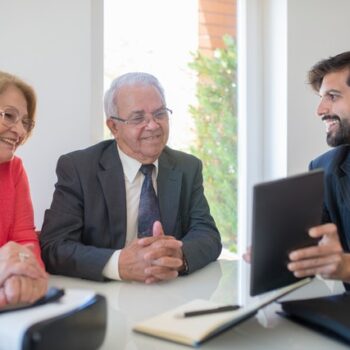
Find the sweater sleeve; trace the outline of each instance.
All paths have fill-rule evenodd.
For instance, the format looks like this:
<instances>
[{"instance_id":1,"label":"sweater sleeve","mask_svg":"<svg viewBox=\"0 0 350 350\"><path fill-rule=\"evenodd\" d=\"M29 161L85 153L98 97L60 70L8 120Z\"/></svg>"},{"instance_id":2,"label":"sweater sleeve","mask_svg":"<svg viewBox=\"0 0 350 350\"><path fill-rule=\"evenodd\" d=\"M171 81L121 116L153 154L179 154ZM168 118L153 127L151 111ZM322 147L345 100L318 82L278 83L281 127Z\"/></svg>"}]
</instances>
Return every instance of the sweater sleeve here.
<instances>
[{"instance_id":1,"label":"sweater sleeve","mask_svg":"<svg viewBox=\"0 0 350 350\"><path fill-rule=\"evenodd\" d=\"M14 164L13 175L15 183L15 192L14 215L13 225L10 233L9 240L24 245L30 244L35 255L43 268L44 268L44 264L41 258L40 247L34 224L34 216L32 203L30 195L29 185L27 176L22 164L21 160L17 158L18 160L17 164Z\"/></svg>"}]
</instances>

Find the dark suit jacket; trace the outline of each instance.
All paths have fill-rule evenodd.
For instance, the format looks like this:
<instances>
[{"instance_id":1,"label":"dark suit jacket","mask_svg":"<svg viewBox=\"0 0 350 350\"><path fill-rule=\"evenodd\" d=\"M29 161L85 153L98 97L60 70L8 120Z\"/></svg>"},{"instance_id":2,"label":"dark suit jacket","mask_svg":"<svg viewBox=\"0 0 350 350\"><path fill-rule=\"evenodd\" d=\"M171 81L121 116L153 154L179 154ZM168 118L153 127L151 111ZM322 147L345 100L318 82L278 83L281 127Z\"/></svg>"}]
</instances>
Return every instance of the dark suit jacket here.
<instances>
[{"instance_id":1,"label":"dark suit jacket","mask_svg":"<svg viewBox=\"0 0 350 350\"><path fill-rule=\"evenodd\" d=\"M325 172L325 184L324 207L323 222L332 222L337 225L339 231L342 244L344 249L348 251L350 250L350 181L350 145L344 145L333 149L318 157L310 163L310 169L322 168Z\"/></svg>"},{"instance_id":2,"label":"dark suit jacket","mask_svg":"<svg viewBox=\"0 0 350 350\"><path fill-rule=\"evenodd\" d=\"M126 199L124 175L115 140L108 140L83 150L73 152L60 157L56 170L58 179L51 206L46 212L40 238L43 259L46 265L48 272L96 280L103 280L102 270L114 251L125 247L126 231ZM157 182L161 219L165 233L172 235L183 242L183 250L188 262L189 272L195 271L217 258L221 251L221 243L220 236L210 212L203 190L202 167L200 160L190 155L166 147L159 158L159 168Z\"/></svg>"},{"instance_id":3,"label":"dark suit jacket","mask_svg":"<svg viewBox=\"0 0 350 350\"><path fill-rule=\"evenodd\" d=\"M350 145L343 145L333 149L318 157L310 163L310 169L322 168L325 172L325 182L324 205L323 222L331 222L337 225L342 246L345 251L350 252ZM346 288L349 289L350 284L345 284Z\"/></svg>"}]
</instances>

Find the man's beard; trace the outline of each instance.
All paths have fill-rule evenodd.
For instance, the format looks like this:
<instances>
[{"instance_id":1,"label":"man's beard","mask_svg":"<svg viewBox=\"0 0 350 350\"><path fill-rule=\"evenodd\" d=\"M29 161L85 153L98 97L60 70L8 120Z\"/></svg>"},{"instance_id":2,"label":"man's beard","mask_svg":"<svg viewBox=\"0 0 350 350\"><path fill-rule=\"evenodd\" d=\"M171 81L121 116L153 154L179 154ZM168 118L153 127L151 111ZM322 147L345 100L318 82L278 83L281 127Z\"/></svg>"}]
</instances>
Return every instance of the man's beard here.
<instances>
[{"instance_id":1,"label":"man's beard","mask_svg":"<svg viewBox=\"0 0 350 350\"><path fill-rule=\"evenodd\" d=\"M336 147L345 144L350 144L350 124L348 120L342 120L336 115L327 115L322 118L322 120L330 119L337 120L338 122L337 130L333 131L327 132L327 144L331 147Z\"/></svg>"}]
</instances>

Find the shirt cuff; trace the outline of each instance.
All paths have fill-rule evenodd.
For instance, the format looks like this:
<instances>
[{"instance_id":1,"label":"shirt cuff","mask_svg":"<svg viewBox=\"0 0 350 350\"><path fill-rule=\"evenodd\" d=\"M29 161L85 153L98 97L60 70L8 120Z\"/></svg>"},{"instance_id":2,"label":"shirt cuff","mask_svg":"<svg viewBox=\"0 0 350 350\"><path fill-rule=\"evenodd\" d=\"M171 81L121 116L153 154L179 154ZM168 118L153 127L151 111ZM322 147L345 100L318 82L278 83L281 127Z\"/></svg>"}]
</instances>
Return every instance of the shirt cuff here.
<instances>
[{"instance_id":1,"label":"shirt cuff","mask_svg":"<svg viewBox=\"0 0 350 350\"><path fill-rule=\"evenodd\" d=\"M121 280L119 273L119 258L121 250L116 250L112 255L106 264L102 272L103 276L110 279L115 280Z\"/></svg>"}]
</instances>

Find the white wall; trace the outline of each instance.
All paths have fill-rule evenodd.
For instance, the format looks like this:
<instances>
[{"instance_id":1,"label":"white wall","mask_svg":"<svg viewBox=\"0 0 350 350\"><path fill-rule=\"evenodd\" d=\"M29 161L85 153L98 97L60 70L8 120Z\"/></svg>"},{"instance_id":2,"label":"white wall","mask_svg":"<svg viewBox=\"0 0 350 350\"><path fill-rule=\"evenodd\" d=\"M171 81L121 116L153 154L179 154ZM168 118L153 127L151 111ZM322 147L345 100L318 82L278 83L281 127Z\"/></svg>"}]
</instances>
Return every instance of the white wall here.
<instances>
[{"instance_id":1,"label":"white wall","mask_svg":"<svg viewBox=\"0 0 350 350\"><path fill-rule=\"evenodd\" d=\"M305 171L311 159L328 150L325 139L325 127L315 113L319 98L306 83L307 73L311 66L322 59L350 49L348 36L350 25L347 17L350 12L350 0L333 0L330 4L329 0L238 0L238 32L239 80L238 84L239 106L239 160L240 182L239 194L241 218L251 209L251 189L255 183ZM249 233L249 227L243 230ZM242 219L243 226L246 220Z\"/></svg>"},{"instance_id":2,"label":"white wall","mask_svg":"<svg viewBox=\"0 0 350 350\"><path fill-rule=\"evenodd\" d=\"M288 163L287 174L303 171L311 159L328 149L325 139L325 127L315 112L319 99L306 83L306 73L311 66L320 60L339 53L350 50L350 42L349 38L350 26L349 16L350 12L350 0L288 0L288 35L287 39L288 47L288 104L287 108L288 126Z\"/></svg>"},{"instance_id":3,"label":"white wall","mask_svg":"<svg viewBox=\"0 0 350 350\"><path fill-rule=\"evenodd\" d=\"M30 0L0 0L0 38L1 48L0 69L17 75L34 86L38 99L37 122L33 135L24 146L18 150L18 155L23 159L30 181L37 228L40 229L44 212L51 202L54 183L56 182L55 167L59 155L70 151L88 146L102 137L103 116L102 111L102 81L103 77L102 64L103 41L102 36L102 1L86 0Z\"/></svg>"},{"instance_id":4,"label":"white wall","mask_svg":"<svg viewBox=\"0 0 350 350\"><path fill-rule=\"evenodd\" d=\"M348 16L350 9L350 0L335 0L331 2L324 0L261 0L258 5L260 17L260 26L256 34L262 46L261 55L255 63L261 68L262 90L262 102L258 118L263 119L262 144L258 146L263 163L261 180L265 180L301 172L307 170L309 161L321 153L329 149L325 141L325 128L315 112L319 98L312 90L307 83L307 72L311 66L320 60L350 49L348 35L350 27ZM255 88L256 80L251 82ZM247 2L257 2L254 0L247 0Z\"/></svg>"}]
</instances>

